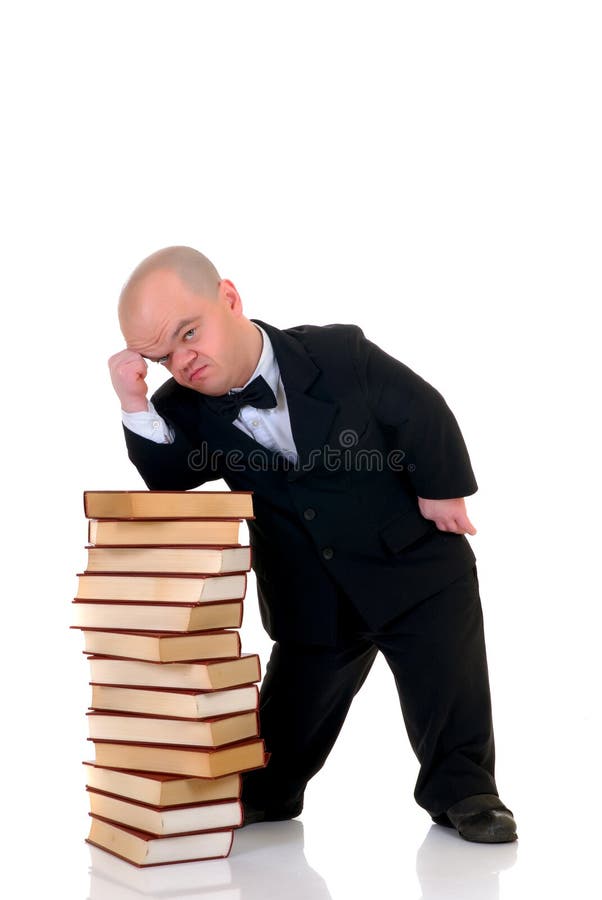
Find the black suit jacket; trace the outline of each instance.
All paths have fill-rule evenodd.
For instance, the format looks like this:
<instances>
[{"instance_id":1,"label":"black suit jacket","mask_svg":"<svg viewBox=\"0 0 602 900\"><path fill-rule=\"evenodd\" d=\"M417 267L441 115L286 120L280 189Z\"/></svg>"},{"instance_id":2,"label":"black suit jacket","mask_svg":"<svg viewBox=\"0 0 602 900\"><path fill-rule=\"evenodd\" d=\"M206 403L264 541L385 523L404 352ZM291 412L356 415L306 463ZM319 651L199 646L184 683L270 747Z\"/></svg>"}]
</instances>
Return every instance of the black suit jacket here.
<instances>
[{"instance_id":1,"label":"black suit jacket","mask_svg":"<svg viewBox=\"0 0 602 900\"><path fill-rule=\"evenodd\" d=\"M232 490L253 490L256 519L248 523L263 623L272 639L331 644L336 640L337 603L344 593L372 627L377 628L457 578L474 565L475 557L465 536L441 532L419 513L416 497L447 498L468 496L477 489L466 447L456 421L440 393L402 363L380 350L356 325L302 326L281 330L255 319L268 332L279 366L289 406L292 430L300 460L294 468L209 409L202 394L168 380L151 398L158 412L175 430L174 444L156 444L124 428L129 455L150 490L188 490L212 479L223 478Z\"/></svg>"}]
</instances>

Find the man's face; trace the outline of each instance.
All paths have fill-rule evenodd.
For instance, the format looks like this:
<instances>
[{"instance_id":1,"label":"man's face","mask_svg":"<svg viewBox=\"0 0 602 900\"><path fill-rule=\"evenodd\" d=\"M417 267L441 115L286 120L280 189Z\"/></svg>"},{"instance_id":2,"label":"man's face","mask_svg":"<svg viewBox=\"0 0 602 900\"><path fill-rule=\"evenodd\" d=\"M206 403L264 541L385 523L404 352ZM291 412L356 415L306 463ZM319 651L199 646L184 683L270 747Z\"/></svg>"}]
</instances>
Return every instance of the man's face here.
<instances>
[{"instance_id":1,"label":"man's face","mask_svg":"<svg viewBox=\"0 0 602 900\"><path fill-rule=\"evenodd\" d=\"M231 282L221 281L217 298L209 298L198 295L181 281L172 271L162 270L147 275L133 290L121 318L121 325L128 349L134 350L147 359L163 364L179 384L209 395L219 395L238 385L245 357L241 352L242 331L239 327L242 310L238 294Z\"/></svg>"}]
</instances>

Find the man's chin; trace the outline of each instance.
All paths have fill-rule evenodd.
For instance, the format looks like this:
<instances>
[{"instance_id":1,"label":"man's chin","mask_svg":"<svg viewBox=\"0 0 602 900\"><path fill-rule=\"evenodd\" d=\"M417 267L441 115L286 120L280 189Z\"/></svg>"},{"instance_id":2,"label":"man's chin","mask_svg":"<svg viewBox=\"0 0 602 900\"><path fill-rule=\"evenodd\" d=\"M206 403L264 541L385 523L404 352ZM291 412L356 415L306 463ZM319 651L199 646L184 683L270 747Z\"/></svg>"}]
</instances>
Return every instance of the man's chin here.
<instances>
[{"instance_id":1,"label":"man's chin","mask_svg":"<svg viewBox=\"0 0 602 900\"><path fill-rule=\"evenodd\" d=\"M195 371L190 376L179 383L188 388L209 396L218 396L227 392L227 388L223 388L220 384L216 384L215 377L211 377L210 365L206 365Z\"/></svg>"},{"instance_id":2,"label":"man's chin","mask_svg":"<svg viewBox=\"0 0 602 900\"><path fill-rule=\"evenodd\" d=\"M185 387L207 396L221 396L228 393L228 388L214 383L210 384L205 380L188 380L182 383Z\"/></svg>"}]
</instances>

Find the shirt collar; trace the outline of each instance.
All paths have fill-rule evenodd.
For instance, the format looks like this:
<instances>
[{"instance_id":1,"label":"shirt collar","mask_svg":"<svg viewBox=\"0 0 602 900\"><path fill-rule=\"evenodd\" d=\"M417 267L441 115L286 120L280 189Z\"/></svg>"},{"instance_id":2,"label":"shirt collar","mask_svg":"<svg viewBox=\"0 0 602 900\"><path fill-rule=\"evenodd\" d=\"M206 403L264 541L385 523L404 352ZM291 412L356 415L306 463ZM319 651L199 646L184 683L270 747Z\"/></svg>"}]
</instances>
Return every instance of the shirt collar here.
<instances>
[{"instance_id":1,"label":"shirt collar","mask_svg":"<svg viewBox=\"0 0 602 900\"><path fill-rule=\"evenodd\" d=\"M231 393L242 390L252 381L257 377L261 375L271 388L275 395L277 395L280 373L271 342L265 330L254 322L253 324L260 332L262 336L262 349L258 363L253 373L247 382L240 388L232 388Z\"/></svg>"}]
</instances>

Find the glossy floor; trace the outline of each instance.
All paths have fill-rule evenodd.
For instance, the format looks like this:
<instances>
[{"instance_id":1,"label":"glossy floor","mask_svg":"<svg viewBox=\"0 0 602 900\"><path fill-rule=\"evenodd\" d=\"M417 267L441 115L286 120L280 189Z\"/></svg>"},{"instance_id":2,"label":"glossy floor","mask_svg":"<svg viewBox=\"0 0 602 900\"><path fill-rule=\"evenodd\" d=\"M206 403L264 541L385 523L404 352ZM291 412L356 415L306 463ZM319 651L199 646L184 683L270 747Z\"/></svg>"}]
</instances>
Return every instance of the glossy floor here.
<instances>
[{"instance_id":1,"label":"glossy floor","mask_svg":"<svg viewBox=\"0 0 602 900\"><path fill-rule=\"evenodd\" d=\"M406 898L419 900L493 900L515 898L570 896L579 884L595 889L593 857L585 859L572 858L570 835L556 833L553 822L540 822L525 814L519 843L492 846L466 843L453 832L434 825L420 828L411 837L406 826L397 831L384 818L372 825L327 821L326 811L315 811L294 822L258 824L237 832L231 856L226 860L138 870L93 847L89 848L91 858L89 900L133 900L151 897L213 900L343 900L347 898Z\"/></svg>"},{"instance_id":2,"label":"glossy floor","mask_svg":"<svg viewBox=\"0 0 602 900\"><path fill-rule=\"evenodd\" d=\"M78 735L66 733L63 741L50 756L39 811L11 801L5 808L16 812L11 859L26 884L23 896L45 898L48 883L60 883L62 900L142 900L153 896L165 900L358 900L369 898L404 900L524 900L576 896L596 897L599 860L599 831L595 801L587 794L598 745L594 715L574 703L569 714L559 684L535 707L524 692L508 670L506 679L494 674L498 758L497 777L501 796L516 815L520 839L513 844L493 845L467 843L452 830L435 825L411 797L417 768L407 740L390 674L380 657L355 701L340 737L323 770L310 783L302 816L292 822L256 824L236 831L232 851L228 859L139 870L84 842L89 824L82 768L77 759ZM65 703L64 727L84 725L73 713L76 697ZM18 779L8 779L8 797L18 798ZM33 769L36 754L29 759L25 750L25 764ZM582 754L577 758L575 736L578 732ZM496 657L496 641L491 641L491 657ZM82 701L88 686L81 684Z\"/></svg>"}]
</instances>

